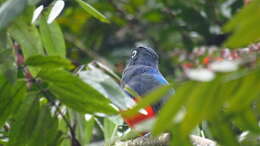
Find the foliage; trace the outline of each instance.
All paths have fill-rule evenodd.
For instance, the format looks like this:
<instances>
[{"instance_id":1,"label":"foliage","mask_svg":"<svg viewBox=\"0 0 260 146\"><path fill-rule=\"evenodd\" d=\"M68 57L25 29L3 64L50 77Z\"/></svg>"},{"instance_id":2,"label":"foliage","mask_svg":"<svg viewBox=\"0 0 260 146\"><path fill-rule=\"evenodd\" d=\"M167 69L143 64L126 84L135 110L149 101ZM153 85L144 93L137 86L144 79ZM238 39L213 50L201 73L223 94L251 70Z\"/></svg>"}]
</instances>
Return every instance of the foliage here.
<instances>
[{"instance_id":1,"label":"foliage","mask_svg":"<svg viewBox=\"0 0 260 146\"><path fill-rule=\"evenodd\" d=\"M0 11L1 15L0 19L1 21L0 26L0 30L1 30L5 27L22 12L24 8L27 3L27 0L21 0L23 1L15 0L10 0L12 1L5 2L1 7ZM17 4L18 2L19 4L19 5Z\"/></svg>"},{"instance_id":2,"label":"foliage","mask_svg":"<svg viewBox=\"0 0 260 146\"><path fill-rule=\"evenodd\" d=\"M245 72L242 73L238 72L234 74L225 75L222 77L217 77L214 81L206 83L189 82L185 83L176 89L178 91L167 103L161 111L154 126L153 133L158 134L167 129L171 129L173 127L178 127L178 131L171 131L175 134L183 136L181 139L173 139L173 143L177 142L178 143L187 136L202 120L208 120L209 128L212 132L218 138L218 142L223 145L238 145L238 142L235 137L235 133L232 132L230 125L234 122L236 127L242 128L239 130L249 130L253 132L259 133L259 128L257 119L253 112L251 105L259 96L259 91L252 91L248 94L248 88L260 85L258 83L259 68L255 71ZM184 106L185 110L181 118L182 119L176 119L179 112L183 112L180 105ZM239 123L243 123L245 127L238 124ZM228 135L221 135L221 133L225 133ZM229 122L222 120L229 119ZM161 125L161 123L166 123L168 124ZM166 121L171 121L174 120L173 123ZM186 92L191 90L192 87L192 92ZM238 84L242 84L239 88ZM243 102L243 105L239 104Z\"/></svg>"},{"instance_id":3,"label":"foliage","mask_svg":"<svg viewBox=\"0 0 260 146\"><path fill-rule=\"evenodd\" d=\"M90 14L97 18L101 21L107 23L109 23L109 21L104 15L97 11L97 10L87 3L85 3L85 2L81 0L77 0L77 1L81 7L85 10Z\"/></svg>"},{"instance_id":4,"label":"foliage","mask_svg":"<svg viewBox=\"0 0 260 146\"><path fill-rule=\"evenodd\" d=\"M260 3L260 1L256 0L251 3L244 9L233 18L224 28L225 31L234 31L234 35L231 37L229 39L226 43L227 46L233 47L237 47L241 46L246 45L249 43L256 42L254 41L259 41L259 33L260 33L258 29L253 30L249 31L248 28L256 28L260 25L258 20L256 19L260 17L259 12L255 12L258 11L259 11ZM247 19L247 21L242 21L245 19Z\"/></svg>"},{"instance_id":5,"label":"foliage","mask_svg":"<svg viewBox=\"0 0 260 146\"><path fill-rule=\"evenodd\" d=\"M115 141L128 139L139 134L135 129L130 128L123 124L122 117L132 115L139 112L148 105L154 103L167 94L171 93L169 99L151 125L147 125L155 136L165 132L172 133L171 145L190 145L189 136L192 132L207 137L216 141L221 145L259 145L259 127L260 95L258 90L260 81L259 42L244 49L236 49L232 51L228 49L218 49L229 34L222 32L221 27L226 23L224 27L225 32L234 31L225 44L231 47L243 47L259 40L259 0L255 0L243 9L241 0L215 1L196 0L192 1L170 0L161 1L153 0L127 0L117 1L113 0L103 1L91 0L87 2L82 0L66 1L66 6L61 13L53 8L56 2L61 0L5 0L0 0L0 130L0 145L16 146L23 145L33 146L38 145L53 145L72 146L87 145L92 142L104 141L105 145L112 145ZM167 73L170 85L159 88L146 95L137 105L118 85L119 79L118 74L122 69L122 61L117 60L124 60L129 48L139 42L148 43L160 49L162 71ZM208 82L199 82L188 76L187 71L194 71L195 68L204 68L213 74L214 79ZM240 65L231 72L219 73L211 65L219 60L227 60ZM31 21L34 10L41 5L45 7L34 23ZM56 20L48 25L49 13L54 13ZM84 64L94 59L98 60L83 67L77 65ZM219 47L198 47L201 45L215 45ZM237 14L232 18L233 13ZM115 72L109 68L114 68Z\"/></svg>"}]
</instances>

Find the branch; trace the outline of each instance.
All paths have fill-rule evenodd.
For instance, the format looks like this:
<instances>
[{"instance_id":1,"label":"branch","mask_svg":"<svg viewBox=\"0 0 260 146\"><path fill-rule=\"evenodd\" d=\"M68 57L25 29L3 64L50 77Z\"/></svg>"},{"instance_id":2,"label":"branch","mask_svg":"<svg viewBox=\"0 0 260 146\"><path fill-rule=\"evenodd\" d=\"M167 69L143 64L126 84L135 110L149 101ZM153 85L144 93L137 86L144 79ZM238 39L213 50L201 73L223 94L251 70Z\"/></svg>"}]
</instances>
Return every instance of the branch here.
<instances>
[{"instance_id":1,"label":"branch","mask_svg":"<svg viewBox=\"0 0 260 146\"><path fill-rule=\"evenodd\" d=\"M217 145L216 142L209 139L194 135L191 135L190 138L192 142L193 145L198 146L216 146Z\"/></svg>"},{"instance_id":2,"label":"branch","mask_svg":"<svg viewBox=\"0 0 260 146\"><path fill-rule=\"evenodd\" d=\"M139 137L135 139L126 141L120 141L115 143L115 146L167 146L169 144L170 140L170 134L166 133L163 134L157 137L151 137L145 136ZM200 137L199 136L191 135L190 138L191 141L194 146L216 146L216 142L213 141L209 139Z\"/></svg>"}]
</instances>

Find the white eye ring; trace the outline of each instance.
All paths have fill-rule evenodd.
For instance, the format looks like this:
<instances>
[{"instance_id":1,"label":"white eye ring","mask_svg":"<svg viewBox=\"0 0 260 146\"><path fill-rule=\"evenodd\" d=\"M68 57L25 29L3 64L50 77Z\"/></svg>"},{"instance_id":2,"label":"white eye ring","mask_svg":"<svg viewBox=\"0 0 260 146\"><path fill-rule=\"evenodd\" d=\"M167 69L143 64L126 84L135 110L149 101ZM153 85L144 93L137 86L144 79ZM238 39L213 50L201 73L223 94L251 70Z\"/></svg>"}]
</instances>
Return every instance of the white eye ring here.
<instances>
[{"instance_id":1,"label":"white eye ring","mask_svg":"<svg viewBox=\"0 0 260 146\"><path fill-rule=\"evenodd\" d=\"M137 53L137 50L134 50L132 53L131 59L132 57L133 59L136 55Z\"/></svg>"}]
</instances>

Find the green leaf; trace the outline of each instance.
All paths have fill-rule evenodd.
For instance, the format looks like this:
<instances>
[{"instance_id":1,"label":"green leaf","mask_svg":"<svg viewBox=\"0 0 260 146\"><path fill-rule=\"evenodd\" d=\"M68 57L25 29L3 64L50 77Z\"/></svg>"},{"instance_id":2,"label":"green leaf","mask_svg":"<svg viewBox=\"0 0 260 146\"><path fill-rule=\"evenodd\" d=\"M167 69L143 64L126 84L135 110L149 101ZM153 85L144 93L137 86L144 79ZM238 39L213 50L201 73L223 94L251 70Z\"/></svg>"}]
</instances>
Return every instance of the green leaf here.
<instances>
[{"instance_id":1,"label":"green leaf","mask_svg":"<svg viewBox=\"0 0 260 146\"><path fill-rule=\"evenodd\" d=\"M44 106L40 107L40 112L37 119L37 122L35 122L35 126L32 132L32 136L30 137L30 141L28 142L28 146L45 146L53 142L55 139L58 133L58 121L56 117L52 117L50 113L50 108L46 105L42 105Z\"/></svg>"},{"instance_id":2,"label":"green leaf","mask_svg":"<svg viewBox=\"0 0 260 146\"><path fill-rule=\"evenodd\" d=\"M239 145L238 141L233 132L230 125L229 126L228 122L223 119L214 119L209 125L209 127L212 133L214 138L216 139L217 143L221 145L232 146L237 146Z\"/></svg>"},{"instance_id":3,"label":"green leaf","mask_svg":"<svg viewBox=\"0 0 260 146\"><path fill-rule=\"evenodd\" d=\"M17 16L21 14L27 4L27 0L7 0L6 2L1 5L0 10L0 31L10 24Z\"/></svg>"},{"instance_id":4,"label":"green leaf","mask_svg":"<svg viewBox=\"0 0 260 146\"><path fill-rule=\"evenodd\" d=\"M137 92L132 89L127 85L125 85L124 90L130 94L132 96L136 98L140 98L140 96Z\"/></svg>"},{"instance_id":5,"label":"green leaf","mask_svg":"<svg viewBox=\"0 0 260 146\"><path fill-rule=\"evenodd\" d=\"M7 36L6 31L0 31L0 38L1 36L0 45L0 50L4 49L2 48L7 48Z\"/></svg>"},{"instance_id":6,"label":"green leaf","mask_svg":"<svg viewBox=\"0 0 260 146\"><path fill-rule=\"evenodd\" d=\"M95 62L91 62L91 65L94 65L96 68L97 69L101 70L105 73L107 74L116 81L119 82L121 81L121 78L109 67L102 63L98 61L93 61Z\"/></svg>"},{"instance_id":7,"label":"green leaf","mask_svg":"<svg viewBox=\"0 0 260 146\"><path fill-rule=\"evenodd\" d=\"M98 113L114 114L118 112L110 105L110 101L97 91L87 84L86 84L81 80L77 77L66 71L60 70L44 70L39 73L38 76L39 77L44 81L48 83L48 88L55 96L57 98L63 102L65 104L75 110L84 113Z\"/></svg>"},{"instance_id":8,"label":"green leaf","mask_svg":"<svg viewBox=\"0 0 260 146\"><path fill-rule=\"evenodd\" d=\"M67 125L65 121L62 119L60 119L58 120L59 124L58 122L59 130L60 131L62 132L62 136L60 140L59 141L60 145L63 146L71 146L71 140L68 136L67 138L63 136L67 136L63 134L66 134L62 131L66 131L69 130Z\"/></svg>"},{"instance_id":9,"label":"green leaf","mask_svg":"<svg viewBox=\"0 0 260 146\"><path fill-rule=\"evenodd\" d=\"M38 98L35 98L35 94L34 93L27 98L26 99L21 106L18 111L19 111L14 118L14 122L11 123L12 127L12 129L10 133L10 140L8 144L8 146L23 146L25 145L30 146L34 146L36 145L41 146L45 146L55 142L56 138L58 134L58 122L57 118L51 116L50 109L47 104L40 106L39 103Z\"/></svg>"},{"instance_id":10,"label":"green leaf","mask_svg":"<svg viewBox=\"0 0 260 146\"><path fill-rule=\"evenodd\" d=\"M57 56L64 57L64 59L66 55L66 51L65 42L63 36L63 34L60 28L58 23L54 22L50 24L47 24L46 19L43 15L40 20L40 32L42 41L46 51L48 55L53 56Z\"/></svg>"},{"instance_id":11,"label":"green leaf","mask_svg":"<svg viewBox=\"0 0 260 146\"><path fill-rule=\"evenodd\" d=\"M204 120L210 120L216 118L225 106L225 114L234 114L234 112L240 112L249 107L256 99L260 97L258 90L254 90L254 88L259 86L259 69L250 69L252 70L239 71L235 73L231 73L219 76L215 80L211 82L206 83L196 82L188 82L183 84L176 89L176 94L169 99L161 110L158 117L152 132L157 135L169 129L173 126L179 125L179 129L184 136L189 134L196 126ZM240 125L242 125L246 128L252 130L257 130L253 125L254 121L252 115L246 114L244 118L240 117ZM185 107L183 111L181 107ZM252 119L250 120L244 120L246 119ZM165 123L163 125L160 123Z\"/></svg>"},{"instance_id":12,"label":"green leaf","mask_svg":"<svg viewBox=\"0 0 260 146\"><path fill-rule=\"evenodd\" d=\"M255 114L249 109L247 110L246 110L242 112L241 112L237 115L236 116L234 119L234 124L238 126L238 127L244 131L249 130L255 133L260 133L260 127L258 125L258 121Z\"/></svg>"},{"instance_id":13,"label":"green leaf","mask_svg":"<svg viewBox=\"0 0 260 146\"><path fill-rule=\"evenodd\" d=\"M126 141L130 139L133 139L140 136L140 132L137 131L133 129L131 129L124 131L124 132L122 136L120 136L118 140L122 141Z\"/></svg>"},{"instance_id":14,"label":"green leaf","mask_svg":"<svg viewBox=\"0 0 260 146\"><path fill-rule=\"evenodd\" d=\"M204 120L207 119L207 115L209 116L213 116L216 112L212 110L207 110L216 104L216 99L218 99L217 94L218 96L217 91L219 88L218 83L219 85L219 81L217 79L212 82L208 82L202 83L199 82L194 84L194 89L190 92L189 96L189 100L187 100L186 111L185 117L184 118L180 125L180 129L181 131L184 135L188 135L196 126ZM221 109L217 108L213 109L218 111ZM221 105L223 104L219 104L217 105Z\"/></svg>"},{"instance_id":15,"label":"green leaf","mask_svg":"<svg viewBox=\"0 0 260 146\"><path fill-rule=\"evenodd\" d=\"M104 121L104 129L103 129L105 141L105 145L110 145L114 142L113 141L115 138L117 131L118 125L113 122L108 118L105 118Z\"/></svg>"},{"instance_id":16,"label":"green leaf","mask_svg":"<svg viewBox=\"0 0 260 146\"><path fill-rule=\"evenodd\" d=\"M143 97L141 99L136 106L131 109L126 111L122 113L124 117L125 116L132 116L136 114L139 110L153 104L157 101L164 97L165 96L169 96L169 93L172 87L171 85L165 85L167 86L162 86L157 89L156 89L153 91L152 91Z\"/></svg>"},{"instance_id":17,"label":"green leaf","mask_svg":"<svg viewBox=\"0 0 260 146\"><path fill-rule=\"evenodd\" d=\"M173 146L179 146L177 145L186 146L191 146L190 140L188 135L183 134L180 130L178 123L175 127L171 128L171 134L175 135L175 137L173 138L171 138L171 142L170 145Z\"/></svg>"},{"instance_id":18,"label":"green leaf","mask_svg":"<svg viewBox=\"0 0 260 146\"><path fill-rule=\"evenodd\" d=\"M233 93L230 98L228 105L228 107L226 110L230 112L233 111L237 111L242 110L250 105L254 99L259 98L260 98L260 94L259 94L258 90L251 90L251 91L248 89L253 89L256 87L260 87L259 79L260 69L253 69L255 70L250 70L244 73L236 80L237 84L236 88L235 88ZM243 103L242 105L240 104Z\"/></svg>"},{"instance_id":19,"label":"green leaf","mask_svg":"<svg viewBox=\"0 0 260 146\"><path fill-rule=\"evenodd\" d=\"M149 11L146 13L145 13L143 17L145 18L143 19L145 19L152 23L157 23L162 21L162 18L163 20L165 16L159 11L161 10L152 10L154 11Z\"/></svg>"},{"instance_id":20,"label":"green leaf","mask_svg":"<svg viewBox=\"0 0 260 146\"><path fill-rule=\"evenodd\" d=\"M49 56L35 55L37 56L32 56L27 59L25 63L27 65L35 67L39 67L44 69L49 68L61 68L72 69L73 67L73 66L70 61L65 58L58 56Z\"/></svg>"},{"instance_id":21,"label":"green leaf","mask_svg":"<svg viewBox=\"0 0 260 146\"><path fill-rule=\"evenodd\" d=\"M47 145L53 146L57 146L62 144L61 143L63 139L63 137L61 136L65 136L62 134L65 134L61 131L58 131L56 134L56 136L55 134L53 138L51 142L50 140Z\"/></svg>"},{"instance_id":22,"label":"green leaf","mask_svg":"<svg viewBox=\"0 0 260 146\"><path fill-rule=\"evenodd\" d=\"M0 123L0 127L1 127L10 115L14 115L17 111L18 108L24 99L26 95L26 85L24 81L18 81L14 84L6 81L3 85L0 86Z\"/></svg>"},{"instance_id":23,"label":"green leaf","mask_svg":"<svg viewBox=\"0 0 260 146\"><path fill-rule=\"evenodd\" d=\"M194 84L194 82L189 82L185 83L178 88L176 89L176 93L172 96L169 99L162 108L160 112L153 128L153 134L157 135L161 133L171 126L172 123L170 121L174 120L173 119L180 110L182 106L186 103L189 97L190 90L191 90ZM165 124L160 124L163 123Z\"/></svg>"},{"instance_id":24,"label":"green leaf","mask_svg":"<svg viewBox=\"0 0 260 146\"><path fill-rule=\"evenodd\" d=\"M110 23L108 19L102 14L93 7L87 3L82 0L76 0L81 7L87 12L91 15L100 20L101 22Z\"/></svg>"},{"instance_id":25,"label":"green leaf","mask_svg":"<svg viewBox=\"0 0 260 146\"><path fill-rule=\"evenodd\" d=\"M12 129L9 136L10 139L7 145L8 146L23 146L28 143L30 139L35 128L39 113L39 102L36 100L35 95L30 95L30 96L26 98L22 104L17 112L16 116L14 118L14 122L11 123L12 127Z\"/></svg>"},{"instance_id":26,"label":"green leaf","mask_svg":"<svg viewBox=\"0 0 260 146\"><path fill-rule=\"evenodd\" d=\"M93 66L91 66L91 69L84 70L84 69L78 72L80 78L89 85L98 91L104 96L110 99L111 102L117 107L121 110L126 110L131 107L135 104L135 101L129 96L125 93L115 80L112 79L111 76L110 76L102 71L98 68L96 68Z\"/></svg>"},{"instance_id":27,"label":"green leaf","mask_svg":"<svg viewBox=\"0 0 260 146\"><path fill-rule=\"evenodd\" d=\"M0 60L4 60L4 62L1 62L0 65L0 72L1 72L0 74L3 74L8 81L13 83L13 81L14 83L17 77L17 67L15 63L14 63L15 61L12 55L12 50L5 50L1 52L0 53L0 57L5 56L1 59Z\"/></svg>"},{"instance_id":28,"label":"green leaf","mask_svg":"<svg viewBox=\"0 0 260 146\"><path fill-rule=\"evenodd\" d=\"M255 0L251 2L238 13L236 14L234 18L229 21L224 27L223 30L226 32L233 32L233 34L225 43L226 47L236 48L248 45L249 44L260 40L260 29L257 28L260 26L260 20L259 22L260 16L260 0Z\"/></svg>"},{"instance_id":29,"label":"green leaf","mask_svg":"<svg viewBox=\"0 0 260 146\"><path fill-rule=\"evenodd\" d=\"M81 114L72 110L69 110L72 116L73 120L73 124L77 125L76 126L76 134L77 138L80 143L80 144L85 145L89 145L90 142L92 137L93 130L95 123L95 121L94 116L90 115L87 115L91 117L90 118L86 120L85 115L83 114Z\"/></svg>"},{"instance_id":30,"label":"green leaf","mask_svg":"<svg viewBox=\"0 0 260 146\"><path fill-rule=\"evenodd\" d=\"M2 31L4 32L0 32L0 39L1 37L0 44L0 74L2 74L9 80L7 81L14 82L16 80L17 72L15 61L14 54L13 50L8 47L7 42L7 35L6 31Z\"/></svg>"},{"instance_id":31,"label":"green leaf","mask_svg":"<svg viewBox=\"0 0 260 146\"><path fill-rule=\"evenodd\" d=\"M28 4L30 5L34 5L38 3L40 0L28 0Z\"/></svg>"},{"instance_id":32,"label":"green leaf","mask_svg":"<svg viewBox=\"0 0 260 146\"><path fill-rule=\"evenodd\" d=\"M21 47L25 60L30 57L36 55L44 55L44 52L41 41L40 36L36 27L31 25L27 24L25 20L22 17L16 21L16 23L11 26L8 31L13 38L21 45ZM37 74L39 70L31 67L29 69L33 76Z\"/></svg>"},{"instance_id":33,"label":"green leaf","mask_svg":"<svg viewBox=\"0 0 260 146\"><path fill-rule=\"evenodd\" d=\"M23 19L19 19L17 22L10 27L9 31L11 35L21 46L25 59L35 55L44 55L44 52L41 41L40 36L36 27L26 24L26 23Z\"/></svg>"}]
</instances>

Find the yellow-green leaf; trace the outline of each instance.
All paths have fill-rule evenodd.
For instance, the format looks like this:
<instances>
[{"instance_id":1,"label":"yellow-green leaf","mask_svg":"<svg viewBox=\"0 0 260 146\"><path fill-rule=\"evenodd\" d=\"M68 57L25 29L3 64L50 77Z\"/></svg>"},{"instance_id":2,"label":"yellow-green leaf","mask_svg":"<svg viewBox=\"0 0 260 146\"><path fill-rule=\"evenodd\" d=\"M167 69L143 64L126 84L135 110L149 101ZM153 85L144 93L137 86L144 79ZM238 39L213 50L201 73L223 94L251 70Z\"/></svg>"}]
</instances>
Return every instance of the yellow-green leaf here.
<instances>
[{"instance_id":1,"label":"yellow-green leaf","mask_svg":"<svg viewBox=\"0 0 260 146\"><path fill-rule=\"evenodd\" d=\"M235 15L233 19L232 19L224 26L223 30L226 32L233 32L233 33L229 39L224 44L228 47L235 48L242 47L254 42L259 41L260 41L260 28L259 30L260 22L260 0L255 0L251 2L239 12Z\"/></svg>"},{"instance_id":2,"label":"yellow-green leaf","mask_svg":"<svg viewBox=\"0 0 260 146\"><path fill-rule=\"evenodd\" d=\"M110 21L102 14L93 7L87 3L82 0L76 0L82 8L86 11L91 15L98 19L102 22L109 23Z\"/></svg>"}]
</instances>

